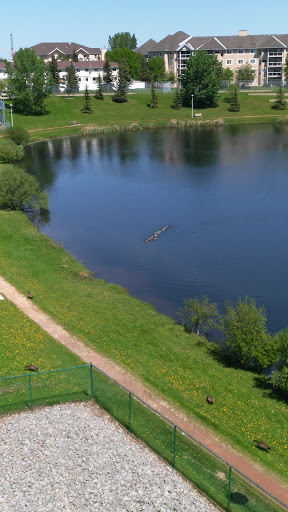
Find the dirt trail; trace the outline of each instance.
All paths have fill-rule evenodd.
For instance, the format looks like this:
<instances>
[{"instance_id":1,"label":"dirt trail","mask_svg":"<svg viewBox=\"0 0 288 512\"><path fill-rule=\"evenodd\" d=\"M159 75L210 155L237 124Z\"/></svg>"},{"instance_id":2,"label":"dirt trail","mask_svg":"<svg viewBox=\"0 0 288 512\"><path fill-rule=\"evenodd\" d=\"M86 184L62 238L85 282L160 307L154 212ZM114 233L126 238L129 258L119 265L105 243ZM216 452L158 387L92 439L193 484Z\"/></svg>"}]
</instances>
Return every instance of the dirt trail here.
<instances>
[{"instance_id":1,"label":"dirt trail","mask_svg":"<svg viewBox=\"0 0 288 512\"><path fill-rule=\"evenodd\" d=\"M217 438L214 433L187 416L182 410L170 404L142 383L129 372L112 361L86 346L80 341L72 336L68 332L39 309L33 302L22 295L11 285L0 276L0 293L9 300L53 337L80 357L87 363L92 363L149 404L215 453L284 503L288 505L288 489L271 475L267 475L266 470L258 466L245 456L240 454Z\"/></svg>"}]
</instances>

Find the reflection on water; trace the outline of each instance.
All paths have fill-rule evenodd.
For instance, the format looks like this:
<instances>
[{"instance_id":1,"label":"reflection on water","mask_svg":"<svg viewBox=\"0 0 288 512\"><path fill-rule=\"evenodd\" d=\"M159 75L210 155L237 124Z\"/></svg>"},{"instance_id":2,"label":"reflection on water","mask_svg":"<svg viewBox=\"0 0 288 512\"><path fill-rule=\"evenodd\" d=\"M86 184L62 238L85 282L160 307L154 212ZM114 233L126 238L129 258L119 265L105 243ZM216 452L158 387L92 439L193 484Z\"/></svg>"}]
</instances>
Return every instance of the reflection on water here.
<instances>
[{"instance_id":1,"label":"reflection on water","mask_svg":"<svg viewBox=\"0 0 288 512\"><path fill-rule=\"evenodd\" d=\"M104 135L89 139L74 137L39 143L28 147L24 165L37 177L50 196L50 219L39 228L60 243L99 277L121 284L129 289L132 294L155 305L158 310L173 317L185 298L205 294L222 306L226 298L232 300L246 295L255 297L258 304L265 306L271 330L280 330L288 325L288 303L285 298L288 287L287 259L288 255L287 227L288 209L288 168L287 164L288 136L287 127L274 128L270 125L235 126L199 129L172 129ZM144 240L166 224L170 227L155 241L145 244Z\"/></svg>"}]
</instances>

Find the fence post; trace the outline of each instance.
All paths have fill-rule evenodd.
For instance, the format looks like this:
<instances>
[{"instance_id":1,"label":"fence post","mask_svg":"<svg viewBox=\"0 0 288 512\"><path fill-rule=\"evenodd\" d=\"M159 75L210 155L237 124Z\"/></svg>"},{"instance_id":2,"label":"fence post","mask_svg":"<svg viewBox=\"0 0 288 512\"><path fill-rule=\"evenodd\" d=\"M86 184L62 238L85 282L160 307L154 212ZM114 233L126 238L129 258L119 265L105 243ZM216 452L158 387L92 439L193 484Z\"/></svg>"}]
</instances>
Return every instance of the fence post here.
<instances>
[{"instance_id":1,"label":"fence post","mask_svg":"<svg viewBox=\"0 0 288 512\"><path fill-rule=\"evenodd\" d=\"M91 392L91 396L94 397L93 379L93 366L91 362L90 363L90 380Z\"/></svg>"},{"instance_id":2,"label":"fence post","mask_svg":"<svg viewBox=\"0 0 288 512\"><path fill-rule=\"evenodd\" d=\"M231 487L231 478L232 468L230 465L229 472L229 483L228 498L228 512L230 511L230 503Z\"/></svg>"},{"instance_id":3,"label":"fence post","mask_svg":"<svg viewBox=\"0 0 288 512\"><path fill-rule=\"evenodd\" d=\"M131 434L131 426L132 410L132 396L130 391L129 394L129 431Z\"/></svg>"},{"instance_id":4,"label":"fence post","mask_svg":"<svg viewBox=\"0 0 288 512\"><path fill-rule=\"evenodd\" d=\"M174 425L174 452L173 463L173 467L175 470L176 462L176 437L177 427L178 426Z\"/></svg>"},{"instance_id":5,"label":"fence post","mask_svg":"<svg viewBox=\"0 0 288 512\"><path fill-rule=\"evenodd\" d=\"M30 398L31 408L33 412L33 405L32 390L31 375L29 375L29 382L30 394Z\"/></svg>"}]
</instances>

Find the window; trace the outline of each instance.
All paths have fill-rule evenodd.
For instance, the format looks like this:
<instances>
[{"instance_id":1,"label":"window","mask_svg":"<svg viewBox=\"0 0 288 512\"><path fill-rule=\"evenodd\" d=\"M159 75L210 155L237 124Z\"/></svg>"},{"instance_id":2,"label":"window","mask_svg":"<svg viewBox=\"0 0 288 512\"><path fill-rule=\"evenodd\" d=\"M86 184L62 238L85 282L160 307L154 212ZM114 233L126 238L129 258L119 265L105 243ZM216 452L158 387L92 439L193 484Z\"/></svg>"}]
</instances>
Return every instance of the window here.
<instances>
[{"instance_id":1,"label":"window","mask_svg":"<svg viewBox=\"0 0 288 512\"><path fill-rule=\"evenodd\" d=\"M238 49L238 54L244 54L244 49Z\"/></svg>"},{"instance_id":2,"label":"window","mask_svg":"<svg viewBox=\"0 0 288 512\"><path fill-rule=\"evenodd\" d=\"M250 49L250 54L254 54L258 52L257 51L256 49Z\"/></svg>"},{"instance_id":3,"label":"window","mask_svg":"<svg viewBox=\"0 0 288 512\"><path fill-rule=\"evenodd\" d=\"M78 78L78 82L81 82L81 78Z\"/></svg>"},{"instance_id":4,"label":"window","mask_svg":"<svg viewBox=\"0 0 288 512\"><path fill-rule=\"evenodd\" d=\"M238 59L237 64L239 65L243 65L244 64L244 60L242 59Z\"/></svg>"},{"instance_id":5,"label":"window","mask_svg":"<svg viewBox=\"0 0 288 512\"><path fill-rule=\"evenodd\" d=\"M86 78L86 82L90 79Z\"/></svg>"},{"instance_id":6,"label":"window","mask_svg":"<svg viewBox=\"0 0 288 512\"><path fill-rule=\"evenodd\" d=\"M226 65L232 65L232 59L227 59L226 61Z\"/></svg>"},{"instance_id":7,"label":"window","mask_svg":"<svg viewBox=\"0 0 288 512\"><path fill-rule=\"evenodd\" d=\"M255 64L256 63L256 59L255 58L251 58L253 59L250 59L249 63L250 61L250 64Z\"/></svg>"},{"instance_id":8,"label":"window","mask_svg":"<svg viewBox=\"0 0 288 512\"><path fill-rule=\"evenodd\" d=\"M93 77L93 81L96 81L98 79L95 77Z\"/></svg>"},{"instance_id":9,"label":"window","mask_svg":"<svg viewBox=\"0 0 288 512\"><path fill-rule=\"evenodd\" d=\"M117 71L117 69L116 68L112 68L112 71Z\"/></svg>"},{"instance_id":10,"label":"window","mask_svg":"<svg viewBox=\"0 0 288 512\"><path fill-rule=\"evenodd\" d=\"M233 54L233 50L232 49L228 49L226 53L229 54Z\"/></svg>"},{"instance_id":11,"label":"window","mask_svg":"<svg viewBox=\"0 0 288 512\"><path fill-rule=\"evenodd\" d=\"M85 69L85 72L89 72L89 69Z\"/></svg>"}]
</instances>

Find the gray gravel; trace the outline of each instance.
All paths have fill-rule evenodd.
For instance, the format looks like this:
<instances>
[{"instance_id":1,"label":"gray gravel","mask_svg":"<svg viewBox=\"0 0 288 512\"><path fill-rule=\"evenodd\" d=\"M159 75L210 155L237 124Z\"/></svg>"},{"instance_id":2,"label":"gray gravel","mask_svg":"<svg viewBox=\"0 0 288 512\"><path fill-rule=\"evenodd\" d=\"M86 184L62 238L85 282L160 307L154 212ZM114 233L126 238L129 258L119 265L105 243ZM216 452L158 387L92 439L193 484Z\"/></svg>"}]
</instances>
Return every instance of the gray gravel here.
<instances>
[{"instance_id":1,"label":"gray gravel","mask_svg":"<svg viewBox=\"0 0 288 512\"><path fill-rule=\"evenodd\" d=\"M93 511L126 512L149 511L158 512L179 511L200 512L217 511L216 507L212 505L171 469L146 448L132 438L105 413L96 406L85 404L65 404L36 410L33 414L28 412L2 417L0 421L0 512L68 511L87 512Z\"/></svg>"}]
</instances>

